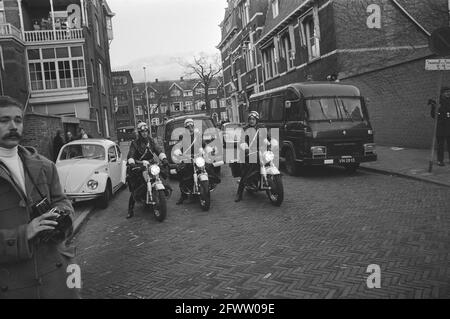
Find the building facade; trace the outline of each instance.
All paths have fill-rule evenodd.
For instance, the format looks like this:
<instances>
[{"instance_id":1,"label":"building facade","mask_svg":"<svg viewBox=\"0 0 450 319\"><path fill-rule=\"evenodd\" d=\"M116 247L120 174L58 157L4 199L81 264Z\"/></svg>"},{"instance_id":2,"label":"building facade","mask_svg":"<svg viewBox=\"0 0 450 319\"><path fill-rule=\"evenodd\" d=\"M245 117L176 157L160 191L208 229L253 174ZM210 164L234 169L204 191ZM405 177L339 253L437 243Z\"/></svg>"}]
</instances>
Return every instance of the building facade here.
<instances>
[{"instance_id":1,"label":"building facade","mask_svg":"<svg viewBox=\"0 0 450 319\"><path fill-rule=\"evenodd\" d=\"M254 38L256 61L254 68L257 75L255 87L262 91L292 83L310 80L325 81L331 78L358 86L367 99L377 144L425 148L430 146L433 132L433 124L427 105L428 98L437 98L438 75L434 71L425 71L425 60L436 57L428 48L429 35L437 28L449 25L448 0L412 1L398 0L290 0L268 0L266 10L261 18L264 22ZM238 43L233 44L226 36L222 36L221 49L224 69L229 67L229 51L236 51L236 61L241 61L240 68L241 83L249 72L242 63L245 59L244 53L248 45L242 36L245 32L239 25L239 8L247 3L250 8L261 1L239 1L229 1L227 12L236 19L236 32L233 36ZM224 70L225 86L236 86L230 78ZM443 86L450 86L450 71L444 75ZM227 52L225 48L229 42L231 47ZM224 35L225 22L221 28ZM241 93L245 92L241 86Z\"/></svg>"},{"instance_id":2,"label":"building facade","mask_svg":"<svg viewBox=\"0 0 450 319\"><path fill-rule=\"evenodd\" d=\"M128 126L132 126L136 125L135 115L133 105L134 101L133 100L134 95L133 88L134 86L132 77L129 71L117 71L112 73L112 80L113 96L116 127L117 128Z\"/></svg>"},{"instance_id":3,"label":"building facade","mask_svg":"<svg viewBox=\"0 0 450 319\"><path fill-rule=\"evenodd\" d=\"M53 121L55 116L61 118L61 129L75 133L76 129L82 126L92 135L108 138L115 138L109 45L113 38L112 27L112 17L114 16L105 0L2 0L0 4L0 43L2 51L2 73L1 79L3 94L13 96L27 105L26 114L37 114L41 117L46 116ZM25 131L25 143L27 135Z\"/></svg>"},{"instance_id":4,"label":"building facade","mask_svg":"<svg viewBox=\"0 0 450 319\"><path fill-rule=\"evenodd\" d=\"M149 122L149 117L148 110L150 108L150 122L154 127L162 123L165 117L170 117L187 114L207 113L205 99L205 92L204 85L197 79L185 79L181 77L178 81L160 81L156 79L152 82L147 82L147 93L145 92L145 83L139 83L135 85L134 94L134 102L137 120L142 121ZM228 119L226 108L223 85L222 79L214 79L211 83L208 92L208 98L210 102L210 114L217 122ZM147 107L147 96L148 94L148 108Z\"/></svg>"}]
</instances>

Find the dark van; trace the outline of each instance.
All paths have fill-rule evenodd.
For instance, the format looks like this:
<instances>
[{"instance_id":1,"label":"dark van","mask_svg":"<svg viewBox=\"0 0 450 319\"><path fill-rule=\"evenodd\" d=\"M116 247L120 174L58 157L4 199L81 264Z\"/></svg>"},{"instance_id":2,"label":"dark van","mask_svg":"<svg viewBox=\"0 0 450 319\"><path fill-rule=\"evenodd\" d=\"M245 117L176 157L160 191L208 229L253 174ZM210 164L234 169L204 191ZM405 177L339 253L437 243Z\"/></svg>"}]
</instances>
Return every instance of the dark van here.
<instances>
[{"instance_id":1,"label":"dark van","mask_svg":"<svg viewBox=\"0 0 450 319\"><path fill-rule=\"evenodd\" d=\"M357 87L345 84L325 82L303 82L290 84L285 86L255 94L250 97L250 110L255 110L259 112L261 120L268 128L278 128L280 141L280 157L285 159L286 170L291 175L297 174L299 165L341 165L350 171L355 171L362 162L377 161L377 156L375 152L374 136L365 101Z\"/></svg>"},{"instance_id":2,"label":"dark van","mask_svg":"<svg viewBox=\"0 0 450 319\"><path fill-rule=\"evenodd\" d=\"M121 127L117 128L117 137L119 142L130 141L134 140L136 138L136 134L135 127L133 126L123 126L125 127Z\"/></svg>"}]
</instances>

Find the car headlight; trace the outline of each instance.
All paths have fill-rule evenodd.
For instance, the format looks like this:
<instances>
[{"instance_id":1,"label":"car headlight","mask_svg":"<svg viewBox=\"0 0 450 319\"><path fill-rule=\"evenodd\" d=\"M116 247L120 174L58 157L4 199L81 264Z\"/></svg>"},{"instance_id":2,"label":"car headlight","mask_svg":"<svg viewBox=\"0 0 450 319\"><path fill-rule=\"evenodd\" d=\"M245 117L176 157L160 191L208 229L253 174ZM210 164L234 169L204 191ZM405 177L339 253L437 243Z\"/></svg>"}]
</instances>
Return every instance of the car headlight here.
<instances>
[{"instance_id":1,"label":"car headlight","mask_svg":"<svg viewBox=\"0 0 450 319\"><path fill-rule=\"evenodd\" d=\"M197 167L201 168L205 166L205 159L201 157L197 157L195 160L195 163Z\"/></svg>"},{"instance_id":2,"label":"car headlight","mask_svg":"<svg viewBox=\"0 0 450 319\"><path fill-rule=\"evenodd\" d=\"M92 190L94 190L98 188L98 182L95 180L89 180L87 183L87 187Z\"/></svg>"},{"instance_id":3,"label":"car headlight","mask_svg":"<svg viewBox=\"0 0 450 319\"><path fill-rule=\"evenodd\" d=\"M155 176L159 174L160 172L160 167L157 165L152 165L150 168L150 170L151 174Z\"/></svg>"},{"instance_id":4,"label":"car headlight","mask_svg":"<svg viewBox=\"0 0 450 319\"><path fill-rule=\"evenodd\" d=\"M364 152L367 153L375 153L376 148L376 144L372 143L367 143L369 144L364 144Z\"/></svg>"},{"instance_id":5,"label":"car headlight","mask_svg":"<svg viewBox=\"0 0 450 319\"><path fill-rule=\"evenodd\" d=\"M313 156L327 155L326 154L326 147L324 146L312 146L311 148L311 152Z\"/></svg>"},{"instance_id":6,"label":"car headlight","mask_svg":"<svg viewBox=\"0 0 450 319\"><path fill-rule=\"evenodd\" d=\"M264 152L263 156L265 161L268 162L269 162L273 161L275 156L273 152L271 151L268 151Z\"/></svg>"}]
</instances>

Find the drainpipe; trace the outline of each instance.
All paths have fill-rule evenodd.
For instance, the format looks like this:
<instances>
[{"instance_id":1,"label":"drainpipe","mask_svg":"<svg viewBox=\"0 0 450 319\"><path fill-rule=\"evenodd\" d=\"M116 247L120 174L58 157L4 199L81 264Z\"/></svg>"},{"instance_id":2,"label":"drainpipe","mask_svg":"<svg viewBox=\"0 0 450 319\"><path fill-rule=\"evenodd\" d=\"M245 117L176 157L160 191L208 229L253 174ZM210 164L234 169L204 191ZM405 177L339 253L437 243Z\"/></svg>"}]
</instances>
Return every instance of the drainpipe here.
<instances>
[{"instance_id":1,"label":"drainpipe","mask_svg":"<svg viewBox=\"0 0 450 319\"><path fill-rule=\"evenodd\" d=\"M23 16L22 7L22 0L17 0L18 7L19 11L19 15L21 31L22 35L22 40L26 40L25 39L24 31L25 33L24 26Z\"/></svg>"},{"instance_id":2,"label":"drainpipe","mask_svg":"<svg viewBox=\"0 0 450 319\"><path fill-rule=\"evenodd\" d=\"M57 40L56 33L55 25L54 12L53 0L50 0L51 12L52 26L53 28L54 40Z\"/></svg>"}]
</instances>

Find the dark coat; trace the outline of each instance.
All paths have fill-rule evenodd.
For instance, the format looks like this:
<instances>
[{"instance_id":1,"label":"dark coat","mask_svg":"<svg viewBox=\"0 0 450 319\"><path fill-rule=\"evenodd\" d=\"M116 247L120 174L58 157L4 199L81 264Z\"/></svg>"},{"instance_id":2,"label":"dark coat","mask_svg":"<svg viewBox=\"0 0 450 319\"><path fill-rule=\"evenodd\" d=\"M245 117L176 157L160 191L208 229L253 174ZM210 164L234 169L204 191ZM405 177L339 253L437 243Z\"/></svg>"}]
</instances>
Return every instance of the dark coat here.
<instances>
[{"instance_id":1,"label":"dark coat","mask_svg":"<svg viewBox=\"0 0 450 319\"><path fill-rule=\"evenodd\" d=\"M437 128L436 135L439 137L447 136L448 138L450 135L450 101L446 101L446 104L445 102L441 103L441 105L438 110ZM431 116L434 120L435 119L436 113L435 107L431 107Z\"/></svg>"},{"instance_id":2,"label":"dark coat","mask_svg":"<svg viewBox=\"0 0 450 319\"><path fill-rule=\"evenodd\" d=\"M266 130L267 136L261 135L262 129L267 129L263 124L257 123L255 127L251 127L250 125L247 125L242 128L243 130L240 137L241 137L240 144L245 143L247 144L249 148L248 152L243 153L245 152L239 151L241 164L245 159L245 163L249 163L250 159L253 163L255 157L259 164L259 152L254 155L248 155L249 153L253 153L260 149L265 149L260 140L266 138L270 141L271 138L269 129ZM251 132L251 129L253 129L256 131Z\"/></svg>"},{"instance_id":3,"label":"dark coat","mask_svg":"<svg viewBox=\"0 0 450 319\"><path fill-rule=\"evenodd\" d=\"M156 144L154 140L150 137L146 139L140 137L132 141L127 158L128 159L132 158L135 160L143 161L144 160L150 161L154 159L154 155L159 157L161 153L163 153L161 148Z\"/></svg>"},{"instance_id":4,"label":"dark coat","mask_svg":"<svg viewBox=\"0 0 450 319\"><path fill-rule=\"evenodd\" d=\"M27 225L30 221L31 205L42 199L36 187L40 190L43 196L47 196L51 203L52 207L58 207L71 212L73 217L73 208L70 202L63 193L56 168L53 163L42 156L38 155L34 149L19 146L19 155L31 174L36 186L32 182L29 175L25 172L26 199L4 169L0 167L0 299L19 298L33 299L38 298L78 298L78 291L68 288L66 282L69 274L66 272L68 264L72 263L70 259L62 254L68 255L67 248L61 244L45 244L38 242L36 238L28 241L26 233Z\"/></svg>"}]
</instances>

